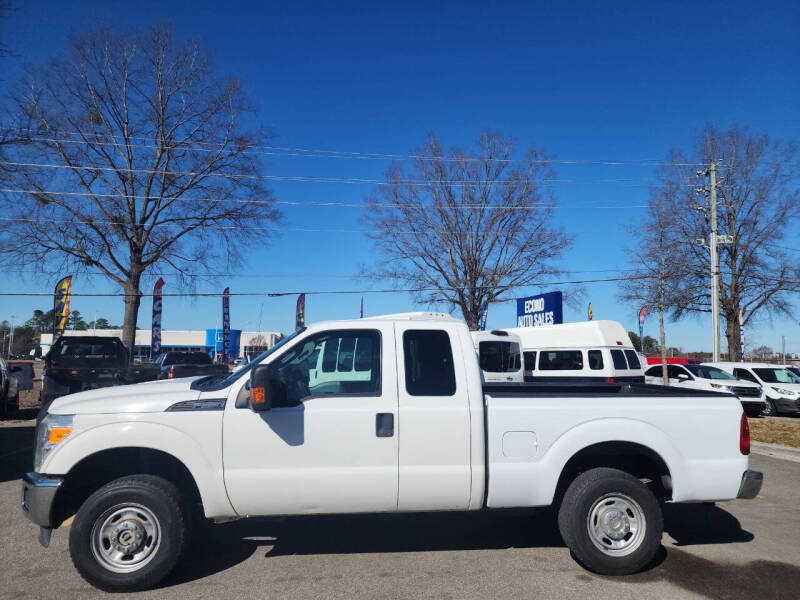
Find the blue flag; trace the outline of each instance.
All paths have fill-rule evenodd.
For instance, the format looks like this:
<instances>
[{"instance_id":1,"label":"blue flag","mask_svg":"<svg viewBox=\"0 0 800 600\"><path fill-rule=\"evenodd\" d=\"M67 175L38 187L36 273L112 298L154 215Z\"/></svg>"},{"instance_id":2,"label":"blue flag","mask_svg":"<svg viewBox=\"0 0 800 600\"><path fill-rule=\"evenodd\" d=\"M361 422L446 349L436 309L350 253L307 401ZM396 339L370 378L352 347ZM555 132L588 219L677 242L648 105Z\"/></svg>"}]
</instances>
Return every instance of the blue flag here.
<instances>
[{"instance_id":1,"label":"blue flag","mask_svg":"<svg viewBox=\"0 0 800 600\"><path fill-rule=\"evenodd\" d=\"M479 330L483 331L486 327L486 323L488 312L488 301L484 301L479 312L478 325Z\"/></svg>"},{"instance_id":2,"label":"blue flag","mask_svg":"<svg viewBox=\"0 0 800 600\"><path fill-rule=\"evenodd\" d=\"M229 287L226 287L223 293L222 302L222 316L223 334L222 347L223 361L227 362L229 358L230 342L230 305L229 294L230 292Z\"/></svg>"}]
</instances>

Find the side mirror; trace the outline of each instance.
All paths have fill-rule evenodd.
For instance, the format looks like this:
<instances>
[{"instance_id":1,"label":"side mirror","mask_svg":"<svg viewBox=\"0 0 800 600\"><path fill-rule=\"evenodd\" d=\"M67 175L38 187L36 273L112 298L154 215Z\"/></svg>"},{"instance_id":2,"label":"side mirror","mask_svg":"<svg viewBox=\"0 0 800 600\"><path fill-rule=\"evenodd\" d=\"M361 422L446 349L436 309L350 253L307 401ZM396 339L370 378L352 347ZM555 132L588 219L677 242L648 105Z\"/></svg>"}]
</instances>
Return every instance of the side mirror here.
<instances>
[{"instance_id":1,"label":"side mirror","mask_svg":"<svg viewBox=\"0 0 800 600\"><path fill-rule=\"evenodd\" d=\"M271 406L269 394L269 365L258 365L250 371L250 408L255 412L261 412L270 410Z\"/></svg>"},{"instance_id":2,"label":"side mirror","mask_svg":"<svg viewBox=\"0 0 800 600\"><path fill-rule=\"evenodd\" d=\"M677 378L679 380L685 381L689 380L689 376L687 374L683 373L678 373Z\"/></svg>"}]
</instances>

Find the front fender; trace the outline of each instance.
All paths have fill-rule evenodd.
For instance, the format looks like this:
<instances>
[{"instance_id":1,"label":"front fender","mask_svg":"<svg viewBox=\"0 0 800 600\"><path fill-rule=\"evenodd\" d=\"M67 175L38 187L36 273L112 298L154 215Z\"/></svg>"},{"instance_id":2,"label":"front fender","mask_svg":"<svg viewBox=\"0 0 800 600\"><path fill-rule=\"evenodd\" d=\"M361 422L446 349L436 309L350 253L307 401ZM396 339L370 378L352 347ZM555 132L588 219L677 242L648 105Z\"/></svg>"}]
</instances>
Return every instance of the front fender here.
<instances>
[{"instance_id":1,"label":"front fender","mask_svg":"<svg viewBox=\"0 0 800 600\"><path fill-rule=\"evenodd\" d=\"M194 479L199 491L206 516L211 517L235 516L235 512L228 499L225 491L221 451L221 412L216 415L207 412L194 414L187 413L170 415L166 413L156 414L125 415L111 424L105 417L103 424L94 424L95 416L81 416L76 418L75 432L66 438L48 457L42 467L42 472L51 475L65 475L82 460L104 450L127 447L145 448L164 452L173 456L184 464ZM154 422L160 418L167 422Z\"/></svg>"}]
</instances>

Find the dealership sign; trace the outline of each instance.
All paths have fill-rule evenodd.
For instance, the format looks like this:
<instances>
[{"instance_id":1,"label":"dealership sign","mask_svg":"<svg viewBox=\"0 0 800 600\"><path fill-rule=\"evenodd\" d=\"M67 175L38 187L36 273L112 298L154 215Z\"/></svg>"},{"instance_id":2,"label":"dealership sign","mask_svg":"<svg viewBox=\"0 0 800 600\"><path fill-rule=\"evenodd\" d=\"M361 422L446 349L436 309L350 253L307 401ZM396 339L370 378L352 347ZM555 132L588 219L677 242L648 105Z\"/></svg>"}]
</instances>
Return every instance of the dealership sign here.
<instances>
[{"instance_id":1,"label":"dealership sign","mask_svg":"<svg viewBox=\"0 0 800 600\"><path fill-rule=\"evenodd\" d=\"M517 299L517 327L531 327L547 325L559 324L563 323L562 297L562 291L556 291L540 295L521 298Z\"/></svg>"}]
</instances>

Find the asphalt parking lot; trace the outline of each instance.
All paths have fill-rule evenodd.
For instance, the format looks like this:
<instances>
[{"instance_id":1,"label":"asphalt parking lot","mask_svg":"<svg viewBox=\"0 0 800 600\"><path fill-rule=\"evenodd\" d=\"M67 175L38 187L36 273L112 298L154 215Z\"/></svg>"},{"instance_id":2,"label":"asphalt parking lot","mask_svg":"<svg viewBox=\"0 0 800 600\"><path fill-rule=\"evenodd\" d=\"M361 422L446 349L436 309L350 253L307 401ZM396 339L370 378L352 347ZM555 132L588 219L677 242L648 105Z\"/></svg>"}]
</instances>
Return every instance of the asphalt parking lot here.
<instances>
[{"instance_id":1,"label":"asphalt parking lot","mask_svg":"<svg viewBox=\"0 0 800 600\"><path fill-rule=\"evenodd\" d=\"M177 572L161 588L138 594L137 598L436 598L700 598L798 598L800 585L800 463L753 454L750 467L765 471L765 484L759 499L707 505L667 505L662 551L649 571L624 578L598 577L575 564L560 539L552 513L517 514L506 512L371 516L303 517L238 521L212 527L203 541L192 548ZM55 531L50 549L41 549L36 540L37 529L25 519L19 508L19 474L30 467L32 426L0 426L0 597L10 599L57 597L61 600L103 597L76 574L69 559L66 530Z\"/></svg>"}]
</instances>

